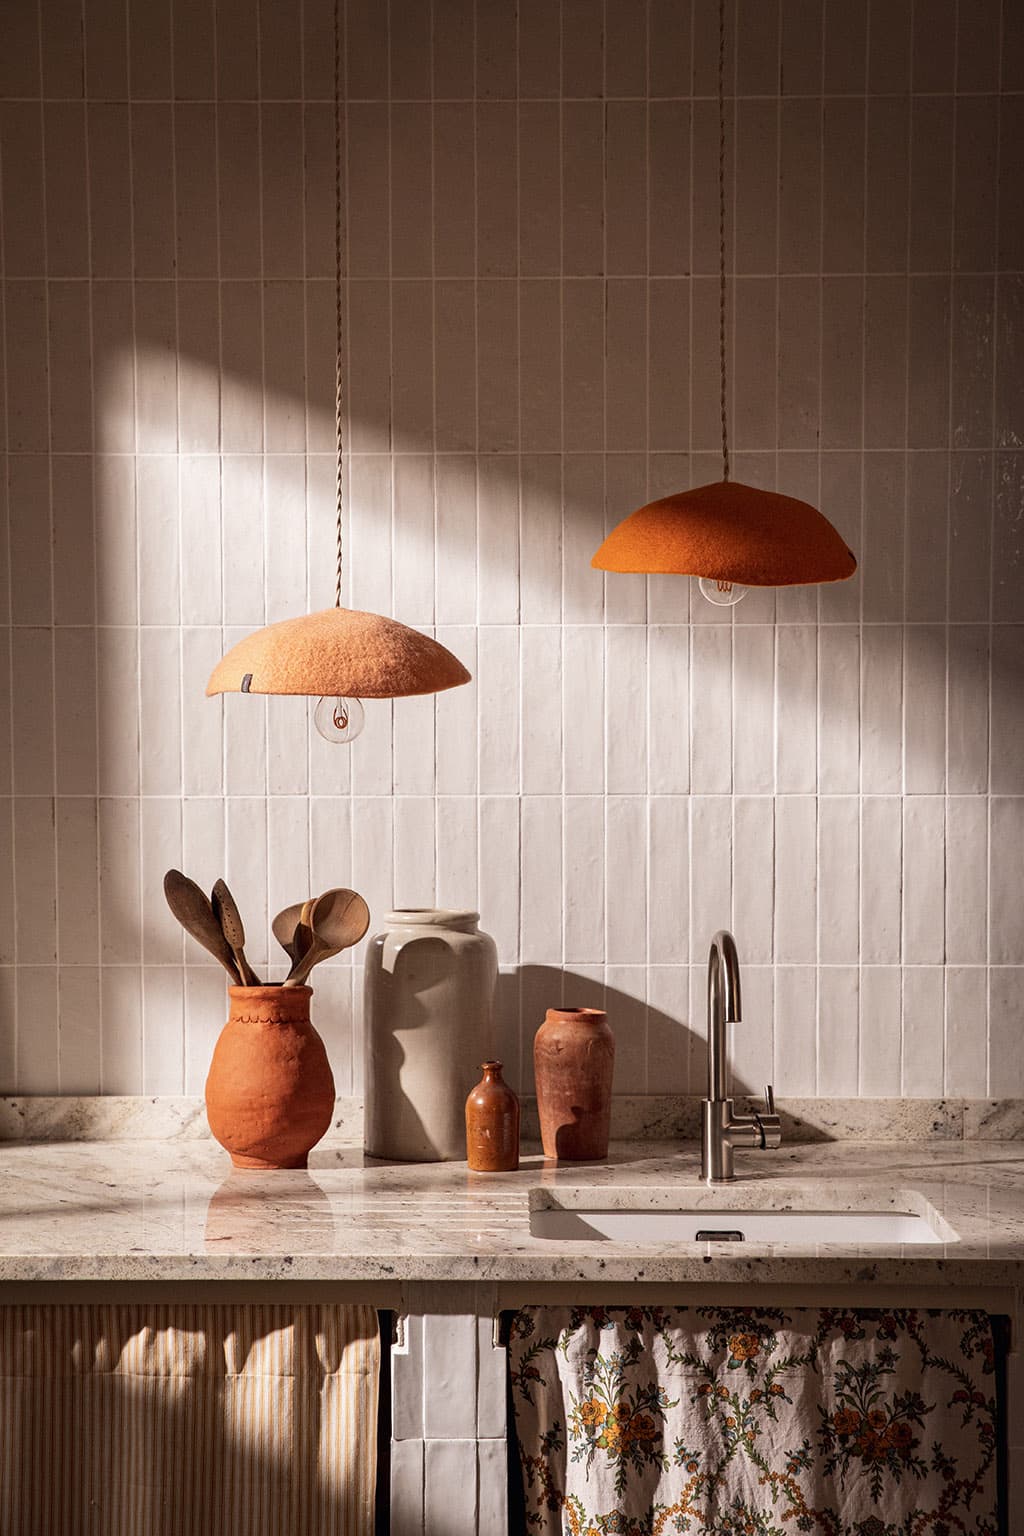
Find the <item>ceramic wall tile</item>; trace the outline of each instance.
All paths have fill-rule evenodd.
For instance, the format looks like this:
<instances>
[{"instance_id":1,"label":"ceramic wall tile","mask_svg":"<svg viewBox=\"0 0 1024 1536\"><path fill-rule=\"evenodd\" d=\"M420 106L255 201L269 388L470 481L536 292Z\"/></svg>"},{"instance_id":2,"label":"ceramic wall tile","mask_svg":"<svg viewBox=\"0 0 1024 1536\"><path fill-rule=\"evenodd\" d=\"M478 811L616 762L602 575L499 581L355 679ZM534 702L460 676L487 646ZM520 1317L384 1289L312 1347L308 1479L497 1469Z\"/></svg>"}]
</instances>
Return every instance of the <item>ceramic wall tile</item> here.
<instances>
[{"instance_id":1,"label":"ceramic wall tile","mask_svg":"<svg viewBox=\"0 0 1024 1536\"><path fill-rule=\"evenodd\" d=\"M858 1090L860 973L856 967L826 965L819 970L817 1034L818 1052L817 1094L826 1097L857 1094Z\"/></svg>"},{"instance_id":2,"label":"ceramic wall tile","mask_svg":"<svg viewBox=\"0 0 1024 1536\"><path fill-rule=\"evenodd\" d=\"M861 969L860 988L859 1044L859 1094L868 1097L898 1097L901 1092L902 1027L901 1006L901 972L897 966L866 965Z\"/></svg>"},{"instance_id":3,"label":"ceramic wall tile","mask_svg":"<svg viewBox=\"0 0 1024 1536\"><path fill-rule=\"evenodd\" d=\"M903 909L902 960L909 966L941 963L946 953L944 926L944 861L943 857L944 803L940 796L906 796L903 805Z\"/></svg>"}]
</instances>

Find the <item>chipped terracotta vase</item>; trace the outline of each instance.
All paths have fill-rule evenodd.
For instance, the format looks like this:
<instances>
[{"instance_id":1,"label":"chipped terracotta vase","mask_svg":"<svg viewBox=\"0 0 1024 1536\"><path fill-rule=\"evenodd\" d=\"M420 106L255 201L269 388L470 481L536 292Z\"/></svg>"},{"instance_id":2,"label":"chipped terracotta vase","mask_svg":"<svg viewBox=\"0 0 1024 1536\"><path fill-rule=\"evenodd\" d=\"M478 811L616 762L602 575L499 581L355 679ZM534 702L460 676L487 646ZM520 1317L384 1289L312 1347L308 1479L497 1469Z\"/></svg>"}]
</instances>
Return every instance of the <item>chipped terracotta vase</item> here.
<instances>
[{"instance_id":1,"label":"chipped terracotta vase","mask_svg":"<svg viewBox=\"0 0 1024 1536\"><path fill-rule=\"evenodd\" d=\"M230 1016L216 1044L206 1084L206 1106L211 1133L227 1149L236 1168L264 1170L306 1168L309 1150L322 1138L331 1123L335 1098L334 1081L324 1045L310 1021L311 987L229 986Z\"/></svg>"},{"instance_id":2,"label":"chipped terracotta vase","mask_svg":"<svg viewBox=\"0 0 1024 1536\"><path fill-rule=\"evenodd\" d=\"M549 1009L534 1039L535 1084L543 1148L546 1158L568 1161L604 1160L608 1153L615 1040L604 1011L590 1008Z\"/></svg>"}]
</instances>

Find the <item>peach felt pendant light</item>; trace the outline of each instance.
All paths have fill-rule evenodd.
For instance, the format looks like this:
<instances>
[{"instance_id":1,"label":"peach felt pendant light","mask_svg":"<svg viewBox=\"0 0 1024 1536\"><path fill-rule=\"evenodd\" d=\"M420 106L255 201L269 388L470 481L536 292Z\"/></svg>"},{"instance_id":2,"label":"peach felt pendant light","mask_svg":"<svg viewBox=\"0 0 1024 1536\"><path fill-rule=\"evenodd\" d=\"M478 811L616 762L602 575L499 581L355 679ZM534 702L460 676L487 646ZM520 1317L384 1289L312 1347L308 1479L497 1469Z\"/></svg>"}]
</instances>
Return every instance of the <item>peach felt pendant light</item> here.
<instances>
[{"instance_id":1,"label":"peach felt pendant light","mask_svg":"<svg viewBox=\"0 0 1024 1536\"><path fill-rule=\"evenodd\" d=\"M724 59L725 53L725 0L719 2L718 104L719 108L719 321L723 480L664 497L633 512L613 529L591 560L595 568L619 572L684 574L699 577L701 590L712 603L730 606L741 598L748 587L822 583L846 579L856 571L856 559L834 527L820 511L804 501L730 480L728 437L726 351L725 139Z\"/></svg>"},{"instance_id":2,"label":"peach felt pendant light","mask_svg":"<svg viewBox=\"0 0 1024 1536\"><path fill-rule=\"evenodd\" d=\"M364 719L361 699L395 697L435 693L470 681L470 673L452 653L433 639L390 618L341 606L343 550L343 413L342 388L343 322L341 160L342 153L340 0L334 2L336 368L335 420L336 428L336 553L335 607L276 623L252 633L233 647L216 666L205 689L209 696L231 691L258 694L303 695L320 698L313 715L317 729L328 741L349 742L360 733Z\"/></svg>"}]
</instances>

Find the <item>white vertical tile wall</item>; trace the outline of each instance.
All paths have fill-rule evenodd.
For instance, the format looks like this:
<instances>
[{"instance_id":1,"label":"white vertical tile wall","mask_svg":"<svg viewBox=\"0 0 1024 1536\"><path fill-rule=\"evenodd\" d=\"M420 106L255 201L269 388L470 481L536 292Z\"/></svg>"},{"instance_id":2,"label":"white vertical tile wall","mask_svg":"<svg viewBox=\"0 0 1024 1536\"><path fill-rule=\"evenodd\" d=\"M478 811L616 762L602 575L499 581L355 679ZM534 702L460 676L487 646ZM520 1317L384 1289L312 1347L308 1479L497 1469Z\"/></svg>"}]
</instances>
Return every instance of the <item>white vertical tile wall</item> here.
<instances>
[{"instance_id":1,"label":"white vertical tile wall","mask_svg":"<svg viewBox=\"0 0 1024 1536\"><path fill-rule=\"evenodd\" d=\"M700 1090L703 1067L702 964L712 930L732 923L748 966L747 1019L735 1042L737 1078L801 1094L1024 1095L1024 700L1023 9L1009 0L892 7L859 0L729 0L732 434L738 476L818 500L860 555L858 578L841 588L752 593L734 612L710 609L683 579L600 576L588 564L605 531L644 497L717 476L716 0L382 0L345 6L345 208L348 599L436 631L474 670L474 685L441 698L369 705L366 733L350 752L320 742L300 701L203 698L204 677L221 650L248 629L332 599L333 159L329 0L195 0L121 5L10 0L0 74L4 472L0 552L0 1091L196 1093L218 1021L220 982L163 911L159 880L169 863L232 882L249 922L253 963L268 963L268 912L318 885L353 882L372 904L478 904L501 949L501 1049L527 1089L530 1038L545 1002L604 998L619 1031L622 1090ZM360 1088L359 952L324 972L319 1011L342 1093Z\"/></svg>"}]
</instances>

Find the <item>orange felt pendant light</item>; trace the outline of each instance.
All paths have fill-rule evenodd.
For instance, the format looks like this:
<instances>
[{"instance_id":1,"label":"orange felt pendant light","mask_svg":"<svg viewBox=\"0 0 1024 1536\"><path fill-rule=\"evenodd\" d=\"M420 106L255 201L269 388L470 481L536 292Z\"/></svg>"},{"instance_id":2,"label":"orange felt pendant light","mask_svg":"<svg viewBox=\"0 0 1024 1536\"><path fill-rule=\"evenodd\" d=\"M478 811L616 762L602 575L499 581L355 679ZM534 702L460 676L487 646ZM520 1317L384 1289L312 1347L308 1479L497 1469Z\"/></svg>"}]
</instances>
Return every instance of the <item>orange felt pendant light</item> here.
<instances>
[{"instance_id":1,"label":"orange felt pendant light","mask_svg":"<svg viewBox=\"0 0 1024 1536\"><path fill-rule=\"evenodd\" d=\"M719 317L720 391L723 480L657 499L629 515L609 534L590 562L594 568L617 572L685 574L701 578L701 591L715 604L732 605L748 587L823 583L846 579L855 573L857 561L829 519L807 502L730 480L726 364L725 120L724 89L725 3L719 0L718 102L719 110Z\"/></svg>"},{"instance_id":2,"label":"orange felt pendant light","mask_svg":"<svg viewBox=\"0 0 1024 1536\"><path fill-rule=\"evenodd\" d=\"M269 625L238 642L214 668L206 693L237 691L260 694L350 696L361 698L382 698L434 693L470 681L470 674L452 653L417 630L377 614L336 607Z\"/></svg>"},{"instance_id":3,"label":"orange felt pendant light","mask_svg":"<svg viewBox=\"0 0 1024 1536\"><path fill-rule=\"evenodd\" d=\"M854 574L857 561L831 523L811 505L799 499L724 480L661 498L628 515L609 535L591 561L594 567L621 572L677 573L752 586L774 586L842 580Z\"/></svg>"},{"instance_id":4,"label":"orange felt pendant light","mask_svg":"<svg viewBox=\"0 0 1024 1536\"><path fill-rule=\"evenodd\" d=\"M349 742L359 733L363 722L362 698L386 698L436 693L471 681L470 673L452 653L432 638L393 619L341 606L343 537L343 437L342 376L343 328L341 158L342 153L340 0L334 2L335 221L336 373L335 415L336 439L337 560L334 607L270 625L244 638L225 655L212 672L206 690L208 696L229 692L320 697L313 717L319 733L333 742Z\"/></svg>"}]
</instances>

